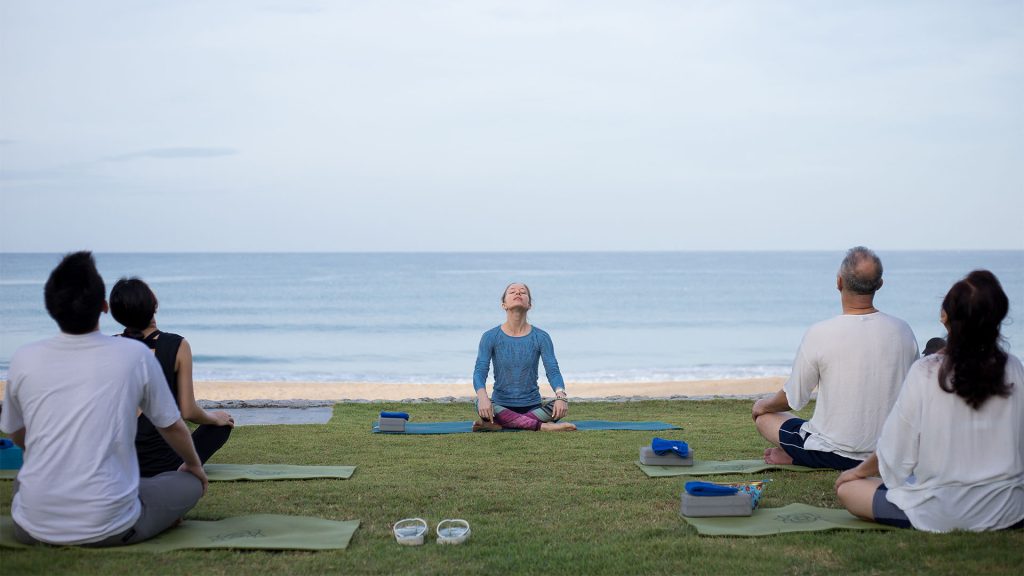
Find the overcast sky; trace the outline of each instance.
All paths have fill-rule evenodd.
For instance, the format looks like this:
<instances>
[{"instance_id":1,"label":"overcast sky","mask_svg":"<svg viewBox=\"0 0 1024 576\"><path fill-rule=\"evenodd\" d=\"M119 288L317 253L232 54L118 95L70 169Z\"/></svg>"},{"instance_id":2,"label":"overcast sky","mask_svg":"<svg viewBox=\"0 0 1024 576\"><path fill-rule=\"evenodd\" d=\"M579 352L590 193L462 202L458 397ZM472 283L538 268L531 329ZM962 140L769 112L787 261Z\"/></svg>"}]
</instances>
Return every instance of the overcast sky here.
<instances>
[{"instance_id":1,"label":"overcast sky","mask_svg":"<svg viewBox=\"0 0 1024 576\"><path fill-rule=\"evenodd\" d=\"M858 243L884 249L1024 249L1024 2L762 1L349 1L0 1L0 212L1 251L354 251L842 249Z\"/></svg>"}]
</instances>

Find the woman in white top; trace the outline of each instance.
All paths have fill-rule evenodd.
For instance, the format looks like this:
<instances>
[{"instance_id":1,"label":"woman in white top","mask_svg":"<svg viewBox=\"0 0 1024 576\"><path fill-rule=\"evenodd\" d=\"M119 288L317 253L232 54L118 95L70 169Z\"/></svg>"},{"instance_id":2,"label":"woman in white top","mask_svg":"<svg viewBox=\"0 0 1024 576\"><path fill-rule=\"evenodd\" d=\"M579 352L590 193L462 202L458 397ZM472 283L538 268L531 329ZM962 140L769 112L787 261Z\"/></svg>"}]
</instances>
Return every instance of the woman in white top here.
<instances>
[{"instance_id":1,"label":"woman in white top","mask_svg":"<svg viewBox=\"0 0 1024 576\"><path fill-rule=\"evenodd\" d=\"M956 530L982 531L1024 527L1024 391L1024 369L1019 359L999 348L1000 326L1008 311L1008 299L997 278L990 271L976 270L954 285L943 300L940 318L950 334L945 348L938 353L921 359L912 366L893 409L886 420L874 454L858 466L841 474L835 483L840 502L854 515L886 524L936 532Z\"/></svg>"}]
</instances>

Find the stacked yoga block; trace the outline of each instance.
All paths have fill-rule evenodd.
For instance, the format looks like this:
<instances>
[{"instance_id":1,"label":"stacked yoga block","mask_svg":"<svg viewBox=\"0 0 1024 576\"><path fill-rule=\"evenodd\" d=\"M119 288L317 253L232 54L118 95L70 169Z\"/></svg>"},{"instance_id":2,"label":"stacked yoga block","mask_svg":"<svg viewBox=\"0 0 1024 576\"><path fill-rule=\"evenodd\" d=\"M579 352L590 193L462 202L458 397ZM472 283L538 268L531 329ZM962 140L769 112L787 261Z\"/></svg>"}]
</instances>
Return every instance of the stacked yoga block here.
<instances>
[{"instance_id":1,"label":"stacked yoga block","mask_svg":"<svg viewBox=\"0 0 1024 576\"><path fill-rule=\"evenodd\" d=\"M693 517L751 516L753 510L751 494L742 491L732 495L712 496L697 496L686 492L682 492L680 513L684 516Z\"/></svg>"},{"instance_id":2,"label":"stacked yoga block","mask_svg":"<svg viewBox=\"0 0 1024 576\"><path fill-rule=\"evenodd\" d=\"M380 432L400 432L404 433L406 429L406 424L409 418L409 414L402 412L381 412L378 421L378 428Z\"/></svg>"},{"instance_id":3,"label":"stacked yoga block","mask_svg":"<svg viewBox=\"0 0 1024 576\"><path fill-rule=\"evenodd\" d=\"M681 497L681 514L690 517L706 517L751 516L753 511L759 502L765 481L720 484L716 483L700 481L690 481L685 484L685 490Z\"/></svg>"},{"instance_id":4,"label":"stacked yoga block","mask_svg":"<svg viewBox=\"0 0 1024 576\"><path fill-rule=\"evenodd\" d=\"M23 452L21 448L16 445L10 440L6 438L0 438L0 469L11 470L16 470L20 469L23 463Z\"/></svg>"},{"instance_id":5,"label":"stacked yoga block","mask_svg":"<svg viewBox=\"0 0 1024 576\"><path fill-rule=\"evenodd\" d=\"M675 452L668 452L664 454L658 454L649 446L640 447L639 456L641 464L646 465L673 466L693 466L693 459L692 450L689 451L685 457L679 455Z\"/></svg>"}]
</instances>

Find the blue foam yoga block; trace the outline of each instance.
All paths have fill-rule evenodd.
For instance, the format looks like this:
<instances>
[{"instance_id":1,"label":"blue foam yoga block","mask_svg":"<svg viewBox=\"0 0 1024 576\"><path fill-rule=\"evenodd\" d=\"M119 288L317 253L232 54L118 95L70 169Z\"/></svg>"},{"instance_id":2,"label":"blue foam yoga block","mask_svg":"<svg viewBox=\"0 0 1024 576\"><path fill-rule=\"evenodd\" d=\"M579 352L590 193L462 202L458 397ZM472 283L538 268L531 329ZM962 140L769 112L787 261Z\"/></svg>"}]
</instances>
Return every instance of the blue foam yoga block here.
<instances>
[{"instance_id":1,"label":"blue foam yoga block","mask_svg":"<svg viewBox=\"0 0 1024 576\"><path fill-rule=\"evenodd\" d=\"M8 439L0 439L0 469L5 469L16 470L21 468L23 464L23 453L21 448Z\"/></svg>"}]
</instances>

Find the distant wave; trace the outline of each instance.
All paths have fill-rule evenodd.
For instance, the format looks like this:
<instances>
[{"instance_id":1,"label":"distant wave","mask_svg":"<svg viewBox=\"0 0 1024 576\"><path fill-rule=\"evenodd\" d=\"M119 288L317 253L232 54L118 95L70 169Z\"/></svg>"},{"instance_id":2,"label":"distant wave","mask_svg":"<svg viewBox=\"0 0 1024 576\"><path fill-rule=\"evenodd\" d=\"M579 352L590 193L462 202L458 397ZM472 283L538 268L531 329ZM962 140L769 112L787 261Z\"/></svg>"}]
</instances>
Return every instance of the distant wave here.
<instances>
[{"instance_id":1,"label":"distant wave","mask_svg":"<svg viewBox=\"0 0 1024 576\"><path fill-rule=\"evenodd\" d=\"M209 367L197 368L194 373L197 380L262 381L356 382L397 383L419 384L428 383L443 383L472 385L472 379L468 375L436 374L411 375L406 373L375 371L371 372L333 372L302 370L258 369ZM789 375L790 367L778 365L740 366L713 366L707 365L679 369L651 370L638 369L596 372L578 372L562 374L568 382L595 383L668 382L777 377L783 377ZM542 376L540 383L542 391L547 385Z\"/></svg>"},{"instance_id":2,"label":"distant wave","mask_svg":"<svg viewBox=\"0 0 1024 576\"><path fill-rule=\"evenodd\" d=\"M232 355L204 355L198 354L193 356L194 364L209 363L236 364L293 364L297 359L279 357L275 358L262 356Z\"/></svg>"}]
</instances>

